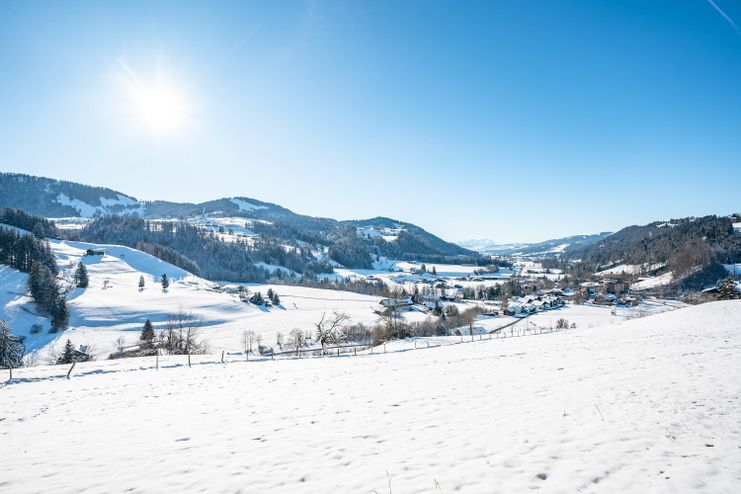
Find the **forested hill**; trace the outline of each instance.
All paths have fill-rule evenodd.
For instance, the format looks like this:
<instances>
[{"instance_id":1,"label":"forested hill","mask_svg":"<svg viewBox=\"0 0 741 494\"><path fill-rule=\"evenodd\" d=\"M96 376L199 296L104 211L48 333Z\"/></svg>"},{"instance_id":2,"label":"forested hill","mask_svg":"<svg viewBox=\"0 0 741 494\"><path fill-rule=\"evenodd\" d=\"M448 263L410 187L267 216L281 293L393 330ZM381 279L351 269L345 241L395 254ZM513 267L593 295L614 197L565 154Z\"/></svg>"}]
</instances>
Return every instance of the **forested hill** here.
<instances>
[{"instance_id":1,"label":"forested hill","mask_svg":"<svg viewBox=\"0 0 741 494\"><path fill-rule=\"evenodd\" d=\"M732 264L741 262L741 234L733 225L741 221L741 215L723 216L693 217L654 222L643 226L629 226L595 243L567 253L566 258L580 261L579 265L581 270L593 272L615 264L646 265L664 265L666 271L671 271L675 282L688 288L698 288L716 281L717 277L724 275L723 264Z\"/></svg>"},{"instance_id":2,"label":"forested hill","mask_svg":"<svg viewBox=\"0 0 741 494\"><path fill-rule=\"evenodd\" d=\"M479 254L444 240L415 225L388 218L379 217L371 219L341 221L298 214L279 205L244 197L223 198L201 203L179 203L164 201L140 201L133 197L114 190L52 179L12 173L0 173L0 208L15 208L46 217L93 217L133 215L145 219L169 219L175 221L204 215L237 217L252 220L251 229L265 241L285 244L306 243L328 249L332 259L348 267L370 268L376 255L400 259L429 261L485 262Z\"/></svg>"}]
</instances>

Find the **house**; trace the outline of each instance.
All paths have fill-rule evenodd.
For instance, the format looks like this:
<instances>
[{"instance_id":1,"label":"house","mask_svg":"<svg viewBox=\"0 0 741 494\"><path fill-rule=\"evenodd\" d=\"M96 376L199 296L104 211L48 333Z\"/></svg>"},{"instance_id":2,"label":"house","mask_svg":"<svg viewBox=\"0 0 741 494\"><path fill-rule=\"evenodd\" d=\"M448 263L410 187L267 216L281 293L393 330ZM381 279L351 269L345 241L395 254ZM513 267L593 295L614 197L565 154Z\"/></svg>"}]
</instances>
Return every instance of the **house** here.
<instances>
[{"instance_id":1,"label":"house","mask_svg":"<svg viewBox=\"0 0 741 494\"><path fill-rule=\"evenodd\" d=\"M580 292L582 296L586 297L590 297L590 296L599 292L601 287L601 284L597 282L584 282L580 284Z\"/></svg>"},{"instance_id":2,"label":"house","mask_svg":"<svg viewBox=\"0 0 741 494\"><path fill-rule=\"evenodd\" d=\"M102 250L87 249L85 255L88 256L104 256L106 251Z\"/></svg>"},{"instance_id":3,"label":"house","mask_svg":"<svg viewBox=\"0 0 741 494\"><path fill-rule=\"evenodd\" d=\"M399 308L412 306L414 301L409 297L404 298L385 298L380 301L379 304L385 307L398 309Z\"/></svg>"},{"instance_id":4,"label":"house","mask_svg":"<svg viewBox=\"0 0 741 494\"><path fill-rule=\"evenodd\" d=\"M603 289L606 294L614 295L619 297L628 292L629 284L621 279L615 278L610 279L605 279L603 282Z\"/></svg>"}]
</instances>

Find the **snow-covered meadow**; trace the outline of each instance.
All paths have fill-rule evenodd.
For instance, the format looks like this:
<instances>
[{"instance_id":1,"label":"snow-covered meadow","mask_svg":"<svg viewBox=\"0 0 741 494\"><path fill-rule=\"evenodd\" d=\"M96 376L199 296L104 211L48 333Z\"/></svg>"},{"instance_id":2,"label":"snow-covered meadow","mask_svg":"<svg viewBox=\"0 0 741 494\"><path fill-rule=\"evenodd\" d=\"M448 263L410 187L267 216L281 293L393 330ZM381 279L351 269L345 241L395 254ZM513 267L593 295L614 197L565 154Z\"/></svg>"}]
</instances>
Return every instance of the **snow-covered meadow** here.
<instances>
[{"instance_id":1,"label":"snow-covered meadow","mask_svg":"<svg viewBox=\"0 0 741 494\"><path fill-rule=\"evenodd\" d=\"M280 295L281 305L267 308L241 302L237 293L230 293L217 283L205 280L143 252L123 246L52 240L51 246L57 259L61 275L72 283L72 275L78 263L85 263L90 281L88 288L73 288L67 297L71 313L69 330L58 333L48 333L49 320L37 314L35 305L27 293L26 275L6 267L0 267L0 282L6 289L0 295L0 318L8 321L16 334L26 337L25 345L34 355L31 361L46 364L68 339L77 347L81 345L91 348L98 359L104 359L117 348L117 339L124 337L124 346L137 344L144 321L150 318L156 330L163 328L169 316L183 309L202 321L201 337L213 351L237 352L243 349L242 333L249 330L260 334L265 346L274 346L279 332L285 337L293 328L312 333L323 313L342 312L349 315L352 323L373 324L377 322L380 298L343 291L282 285L244 284L250 292L260 291L264 296L271 287ZM519 324L517 328L554 327L558 319L564 318L582 328L615 323L625 319L672 308L649 300L634 309L621 309L615 313L608 307L567 305L561 309L539 312ZM474 334L485 333L514 322L512 317L483 318L476 322ZM441 273L452 276L472 272L473 267L454 265L432 265ZM423 321L430 315L418 307L402 313L408 322ZM391 283L394 275L421 277L430 275L374 271L378 279ZM170 287L164 292L158 281L163 273L170 278ZM105 251L105 256L84 256L88 249ZM460 310L473 306L474 302L456 302ZM43 326L39 332L31 332L34 323ZM144 277L145 285L141 290L138 286L140 277ZM413 265L401 264L401 268L410 269Z\"/></svg>"},{"instance_id":2,"label":"snow-covered meadow","mask_svg":"<svg viewBox=\"0 0 741 494\"><path fill-rule=\"evenodd\" d=\"M711 303L610 325L516 338L485 340L434 348L356 356L217 363L219 358L188 368L179 357L165 357L158 372L152 358L78 364L70 381L59 366L16 370L16 380L0 388L0 490L7 492L348 492L409 493L462 492L684 492L736 493L741 479L741 301Z\"/></svg>"}]
</instances>

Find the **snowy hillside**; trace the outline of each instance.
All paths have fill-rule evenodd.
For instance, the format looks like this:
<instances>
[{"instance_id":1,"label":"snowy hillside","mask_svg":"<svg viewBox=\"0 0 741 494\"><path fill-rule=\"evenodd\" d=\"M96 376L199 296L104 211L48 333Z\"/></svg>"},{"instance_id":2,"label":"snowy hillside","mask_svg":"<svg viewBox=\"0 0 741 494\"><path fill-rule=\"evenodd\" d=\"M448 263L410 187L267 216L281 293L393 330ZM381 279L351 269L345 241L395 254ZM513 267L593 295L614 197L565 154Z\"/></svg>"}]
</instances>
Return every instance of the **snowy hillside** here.
<instances>
[{"instance_id":1,"label":"snowy hillside","mask_svg":"<svg viewBox=\"0 0 741 494\"><path fill-rule=\"evenodd\" d=\"M39 352L39 360L44 363L51 348L59 349L68 338L76 345L91 345L102 359L115 349L116 339L122 335L128 344L136 344L142 325L147 318L151 319L156 329L161 329L170 315L182 309L203 320L202 338L215 348L233 350L242 348L240 341L243 330L254 330L261 334L267 344L273 346L278 330L285 335L292 329L311 330L324 312L341 311L348 313L354 322L372 323L376 321L379 298L347 292L291 286L249 285L251 292L259 291L264 295L271 286L281 297L281 305L270 309L241 302L237 295L218 290L218 285L200 278L145 253L127 247L52 240L51 247L58 260L61 276L70 280L79 261L86 265L90 280L89 288L73 288L67 298L71 312L70 329L61 333L49 333L49 320L36 314L36 306L27 294L26 275L0 265L0 318L8 321L16 334L25 337L28 350ZM167 274L171 283L166 293L162 290L159 280L162 274ZM86 249L105 250L105 256L85 256ZM32 324L42 324L41 332L31 333ZM139 291L138 284L141 276L145 277L145 288Z\"/></svg>"},{"instance_id":2,"label":"snowy hillside","mask_svg":"<svg viewBox=\"0 0 741 494\"><path fill-rule=\"evenodd\" d=\"M164 492L392 492L415 493L453 492L656 493L697 492L736 493L741 479L741 301L711 303L608 326L525 337L488 340L423 350L336 358L195 364L191 369L169 356L157 372L151 358L79 364L69 382L57 366L17 370L18 379L0 389L0 486L6 492Z\"/></svg>"}]
</instances>

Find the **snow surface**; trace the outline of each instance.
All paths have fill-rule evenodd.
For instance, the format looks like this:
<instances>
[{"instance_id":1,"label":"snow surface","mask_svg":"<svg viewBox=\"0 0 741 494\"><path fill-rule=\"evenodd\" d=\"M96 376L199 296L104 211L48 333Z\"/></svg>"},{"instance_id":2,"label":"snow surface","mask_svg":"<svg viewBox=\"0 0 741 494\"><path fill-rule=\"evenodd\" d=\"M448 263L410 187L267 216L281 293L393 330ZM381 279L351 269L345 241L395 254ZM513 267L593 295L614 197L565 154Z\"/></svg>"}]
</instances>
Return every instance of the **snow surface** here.
<instances>
[{"instance_id":1,"label":"snow surface","mask_svg":"<svg viewBox=\"0 0 741 494\"><path fill-rule=\"evenodd\" d=\"M40 361L45 363L53 349L59 350L68 338L76 345L91 345L102 359L116 348L116 339L122 335L128 344L135 344L144 321L151 318L156 330L163 328L168 316L182 309L205 321L200 335L215 350L235 351L242 348L241 337L243 330L253 330L261 334L265 345L274 347L278 331L286 335L294 328L311 331L324 312L342 311L351 316L353 323L376 323L380 298L348 292L283 285L247 284L250 292L260 291L264 296L269 288L275 289L281 299L281 305L270 309L240 302L238 295L216 290L218 284L204 280L141 251L121 246L51 240L50 244L58 262L61 276L70 280L79 262L86 264L90 281L87 289L73 288L67 298L71 313L70 330L49 335L49 319L34 314L36 306L27 294L26 283L27 275L6 267L0 267L0 319L8 320L15 333L25 337L28 349L37 353ZM166 293L162 291L159 280L165 272L172 282ZM106 250L106 256L83 256L88 248ZM43 331L31 334L31 326L37 323L43 324ZM141 275L145 277L145 288L140 291L137 284Z\"/></svg>"},{"instance_id":2,"label":"snow surface","mask_svg":"<svg viewBox=\"0 0 741 494\"><path fill-rule=\"evenodd\" d=\"M43 367L16 370L16 379L0 389L0 490L7 492L281 492L519 493L537 490L556 493L665 493L688 492L736 493L741 479L741 301L711 303L612 325L516 338L486 340L435 348L348 357L243 362L234 358L221 365L216 358L204 357L188 369L183 357L162 357L159 372L150 358L77 364L71 380L63 379L67 368Z\"/></svg>"},{"instance_id":3,"label":"snow surface","mask_svg":"<svg viewBox=\"0 0 741 494\"><path fill-rule=\"evenodd\" d=\"M59 193L55 200L57 203L71 207L77 210L81 216L87 217L91 217L97 214L105 214L111 212L107 209L114 206L123 206L130 209L127 213L135 213L142 214L144 206L135 200L117 193L117 199L111 199L100 196L99 200L101 206L94 206L78 199L73 199L67 196L63 193Z\"/></svg>"},{"instance_id":4,"label":"snow surface","mask_svg":"<svg viewBox=\"0 0 741 494\"><path fill-rule=\"evenodd\" d=\"M661 275L654 277L650 277L642 279L631 285L631 288L638 291L652 289L661 286L669 285L673 280L673 272L668 272Z\"/></svg>"},{"instance_id":5,"label":"snow surface","mask_svg":"<svg viewBox=\"0 0 741 494\"><path fill-rule=\"evenodd\" d=\"M267 209L267 206L258 205L242 199L237 198L233 198L229 200L236 205L237 205L240 211L252 211L256 210Z\"/></svg>"}]
</instances>

